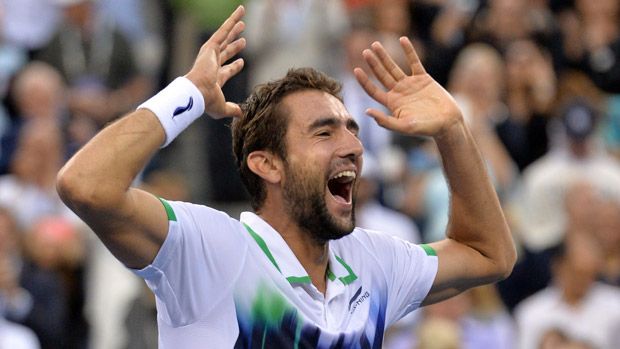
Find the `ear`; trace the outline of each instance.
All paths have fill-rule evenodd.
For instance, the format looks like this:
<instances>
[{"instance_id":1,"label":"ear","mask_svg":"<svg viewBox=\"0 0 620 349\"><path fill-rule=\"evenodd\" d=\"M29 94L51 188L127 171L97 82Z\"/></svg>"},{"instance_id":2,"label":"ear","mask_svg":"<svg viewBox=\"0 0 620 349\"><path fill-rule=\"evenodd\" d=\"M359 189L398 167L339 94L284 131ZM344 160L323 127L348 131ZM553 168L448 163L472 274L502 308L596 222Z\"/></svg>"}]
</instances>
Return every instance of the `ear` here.
<instances>
[{"instance_id":1,"label":"ear","mask_svg":"<svg viewBox=\"0 0 620 349\"><path fill-rule=\"evenodd\" d=\"M269 151L254 151L248 155L247 162L251 171L269 183L275 184L280 182L282 177L282 168L283 168L281 159Z\"/></svg>"}]
</instances>

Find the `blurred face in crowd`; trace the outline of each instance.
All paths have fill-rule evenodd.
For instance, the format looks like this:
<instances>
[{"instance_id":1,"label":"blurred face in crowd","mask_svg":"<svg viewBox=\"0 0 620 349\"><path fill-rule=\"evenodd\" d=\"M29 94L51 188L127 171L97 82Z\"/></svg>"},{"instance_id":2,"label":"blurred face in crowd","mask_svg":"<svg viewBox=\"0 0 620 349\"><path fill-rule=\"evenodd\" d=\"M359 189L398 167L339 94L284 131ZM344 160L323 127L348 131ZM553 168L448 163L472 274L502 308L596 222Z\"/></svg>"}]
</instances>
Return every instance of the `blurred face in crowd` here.
<instances>
[{"instance_id":1,"label":"blurred face in crowd","mask_svg":"<svg viewBox=\"0 0 620 349\"><path fill-rule=\"evenodd\" d=\"M53 68L45 63L36 62L28 65L18 76L15 82L14 92L15 101L21 117L32 119L55 119L64 106L64 86L61 75Z\"/></svg>"},{"instance_id":2,"label":"blurred face in crowd","mask_svg":"<svg viewBox=\"0 0 620 349\"><path fill-rule=\"evenodd\" d=\"M92 22L93 10L93 6L92 1L87 0L83 0L78 2L74 4L65 6L64 10L65 18L71 23L77 27L84 29L90 29L89 26Z\"/></svg>"},{"instance_id":3,"label":"blurred face in crowd","mask_svg":"<svg viewBox=\"0 0 620 349\"><path fill-rule=\"evenodd\" d=\"M528 20L526 0L491 0L489 3L489 17L492 24L489 29L490 33L503 42L524 38L528 35L530 30Z\"/></svg>"},{"instance_id":4,"label":"blurred face in crowd","mask_svg":"<svg viewBox=\"0 0 620 349\"><path fill-rule=\"evenodd\" d=\"M369 28L357 28L359 29L354 29L346 36L345 45L346 55L350 69L357 67L361 67L366 65L361 52L372 44L372 42L378 39L378 36L376 32Z\"/></svg>"},{"instance_id":5,"label":"blurred face in crowd","mask_svg":"<svg viewBox=\"0 0 620 349\"><path fill-rule=\"evenodd\" d=\"M606 254L611 255L611 254L620 255L620 203L615 200L602 200L596 208L596 216L595 221L596 225L595 234L606 253Z\"/></svg>"},{"instance_id":6,"label":"blurred face in crowd","mask_svg":"<svg viewBox=\"0 0 620 349\"><path fill-rule=\"evenodd\" d=\"M378 2L374 9L375 17L375 27L381 32L394 34L398 36L408 34L410 25L409 18L409 9L407 1L397 0L386 1Z\"/></svg>"},{"instance_id":7,"label":"blurred face in crowd","mask_svg":"<svg viewBox=\"0 0 620 349\"><path fill-rule=\"evenodd\" d=\"M620 2L616 0L599 0L595 1L585 0L576 0L575 3L577 9L579 13L587 19L599 19L607 17L614 17L618 16L620 9Z\"/></svg>"},{"instance_id":8,"label":"blurred face in crowd","mask_svg":"<svg viewBox=\"0 0 620 349\"><path fill-rule=\"evenodd\" d=\"M496 101L500 99L504 89L504 67L502 59L498 52L488 45L482 44L472 44L467 47L459 54L451 74L451 83L454 92L464 94L475 101L484 100L489 100Z\"/></svg>"},{"instance_id":9,"label":"blurred face in crowd","mask_svg":"<svg viewBox=\"0 0 620 349\"><path fill-rule=\"evenodd\" d=\"M73 225L62 217L57 217L52 216L42 218L35 223L26 240L26 245L30 258L41 268L51 270L57 270L63 267L75 265L83 258L84 248L78 232Z\"/></svg>"},{"instance_id":10,"label":"blurred face in crowd","mask_svg":"<svg viewBox=\"0 0 620 349\"><path fill-rule=\"evenodd\" d=\"M564 200L569 224L568 223L569 228L583 229L592 230L596 221L596 211L598 210L599 202L599 198L593 186L586 182L579 182L572 185L566 193Z\"/></svg>"},{"instance_id":11,"label":"blurred face in crowd","mask_svg":"<svg viewBox=\"0 0 620 349\"><path fill-rule=\"evenodd\" d=\"M29 183L40 185L47 185L50 177L55 177L56 172L60 169L62 158L62 142L60 132L54 122L40 121L33 121L25 126L20 133L19 142L11 163L11 172L23 181Z\"/></svg>"},{"instance_id":12,"label":"blurred face in crowd","mask_svg":"<svg viewBox=\"0 0 620 349\"><path fill-rule=\"evenodd\" d=\"M286 139L287 157L284 162L284 174L281 182L283 199L289 214L299 226L311 234L316 240L321 242L342 237L352 232L355 223L354 214L356 179L361 169L361 156L363 151L361 143L357 137L358 126L337 98L327 93L313 90L306 90L293 93L285 97L282 102L289 115L289 123Z\"/></svg>"},{"instance_id":13,"label":"blurred face in crowd","mask_svg":"<svg viewBox=\"0 0 620 349\"><path fill-rule=\"evenodd\" d=\"M602 269L603 263L602 257L600 251L600 246L589 234L573 234L566 237L566 250L564 256L557 261L554 266L554 274L560 287L563 292L564 299L570 304L574 303L578 304L588 292L592 284Z\"/></svg>"}]
</instances>

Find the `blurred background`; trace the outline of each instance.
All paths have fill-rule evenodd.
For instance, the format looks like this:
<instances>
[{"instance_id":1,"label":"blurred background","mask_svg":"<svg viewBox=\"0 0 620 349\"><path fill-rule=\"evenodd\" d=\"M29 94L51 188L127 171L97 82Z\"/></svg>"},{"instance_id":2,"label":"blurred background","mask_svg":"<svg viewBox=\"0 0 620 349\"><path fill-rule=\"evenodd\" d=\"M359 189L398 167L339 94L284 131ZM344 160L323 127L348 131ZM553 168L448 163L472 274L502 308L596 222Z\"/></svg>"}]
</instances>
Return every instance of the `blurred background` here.
<instances>
[{"instance_id":1,"label":"blurred background","mask_svg":"<svg viewBox=\"0 0 620 349\"><path fill-rule=\"evenodd\" d=\"M289 67L313 66L343 81L344 103L361 126L360 137L365 146L365 165L358 197L358 226L380 229L416 243L442 240L447 222L449 195L435 145L426 139L405 138L380 128L362 112L376 103L363 93L351 73L354 66L365 66L360 52L378 39L403 63L397 39L404 34L412 39L428 72L455 96L480 147L518 246L519 259L512 276L499 284L471 290L455 298L414 312L387 331L385 349L555 348L620 349L620 0L19 0L0 0L0 317L0 348L91 348L96 349L157 348L155 301L145 284L114 259L79 220L60 201L54 189L55 175L66 160L108 123L131 110L190 67L200 46L238 4L246 4L246 69L224 87L229 100L242 102L255 84L282 76ZM229 121L203 117L152 160L134 184L171 200L186 200L207 204L235 216L249 208L232 156Z\"/></svg>"}]
</instances>

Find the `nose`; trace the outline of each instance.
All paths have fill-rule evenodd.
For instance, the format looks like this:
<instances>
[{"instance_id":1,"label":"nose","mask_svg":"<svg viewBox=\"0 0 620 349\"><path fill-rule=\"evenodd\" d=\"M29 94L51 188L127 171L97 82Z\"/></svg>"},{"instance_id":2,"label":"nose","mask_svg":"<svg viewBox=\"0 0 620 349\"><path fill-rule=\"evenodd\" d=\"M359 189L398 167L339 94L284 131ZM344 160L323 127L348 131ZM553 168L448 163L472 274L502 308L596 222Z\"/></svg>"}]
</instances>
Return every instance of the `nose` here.
<instances>
[{"instance_id":1,"label":"nose","mask_svg":"<svg viewBox=\"0 0 620 349\"><path fill-rule=\"evenodd\" d=\"M344 158L349 158L352 162L356 162L362 155L364 150L361 141L354 132L350 130L345 128L343 131L342 142L337 152L337 155Z\"/></svg>"}]
</instances>

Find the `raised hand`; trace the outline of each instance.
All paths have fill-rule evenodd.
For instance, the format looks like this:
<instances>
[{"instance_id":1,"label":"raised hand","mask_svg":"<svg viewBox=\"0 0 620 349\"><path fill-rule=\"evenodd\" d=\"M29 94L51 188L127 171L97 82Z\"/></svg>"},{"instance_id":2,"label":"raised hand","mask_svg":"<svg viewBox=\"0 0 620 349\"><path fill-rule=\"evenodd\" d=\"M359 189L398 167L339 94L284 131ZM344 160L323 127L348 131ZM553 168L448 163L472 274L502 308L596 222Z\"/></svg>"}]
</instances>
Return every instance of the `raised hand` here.
<instances>
[{"instance_id":1,"label":"raised hand","mask_svg":"<svg viewBox=\"0 0 620 349\"><path fill-rule=\"evenodd\" d=\"M400 37L400 43L405 53L412 75L407 75L394 61L379 42L374 42L369 49L364 50L362 54L373 74L384 88L377 86L363 69L355 68L354 73L358 81L367 93L374 99L388 108L392 116L373 108L367 110L367 114L374 118L378 124L391 130L410 135L431 136L439 136L453 125L463 121L462 115L452 96L430 76L426 72L410 40L405 37Z\"/></svg>"},{"instance_id":2,"label":"raised hand","mask_svg":"<svg viewBox=\"0 0 620 349\"><path fill-rule=\"evenodd\" d=\"M240 58L228 64L224 64L237 54L246 46L245 38L239 38L240 33L244 30L245 24L241 20L245 12L243 6L239 6L201 48L192 68L185 76L199 88L203 95L205 103L205 112L214 118L218 118L241 115L241 109L237 104L225 101L221 88L228 80L239 72L244 67L244 60Z\"/></svg>"}]
</instances>

